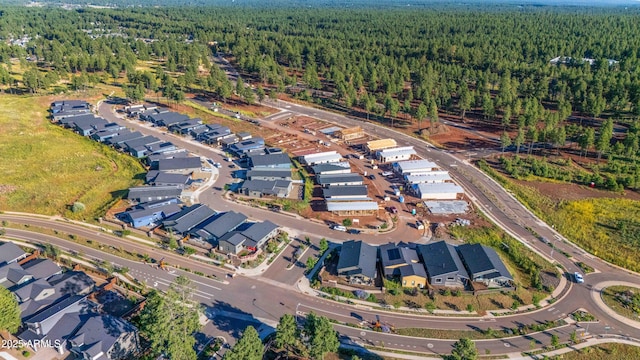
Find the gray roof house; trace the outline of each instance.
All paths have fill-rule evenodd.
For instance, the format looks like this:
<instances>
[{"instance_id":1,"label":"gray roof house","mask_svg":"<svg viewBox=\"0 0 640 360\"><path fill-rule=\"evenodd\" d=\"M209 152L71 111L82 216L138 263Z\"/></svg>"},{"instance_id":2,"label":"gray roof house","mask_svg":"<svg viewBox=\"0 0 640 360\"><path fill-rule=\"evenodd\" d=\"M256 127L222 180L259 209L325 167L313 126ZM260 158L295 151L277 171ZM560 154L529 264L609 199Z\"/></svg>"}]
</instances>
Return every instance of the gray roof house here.
<instances>
[{"instance_id":1,"label":"gray roof house","mask_svg":"<svg viewBox=\"0 0 640 360\"><path fill-rule=\"evenodd\" d=\"M271 196L275 196L280 198L284 198L288 197L293 187L292 181L286 180L245 180L239 188L238 191L244 195L254 197Z\"/></svg>"},{"instance_id":2,"label":"gray roof house","mask_svg":"<svg viewBox=\"0 0 640 360\"><path fill-rule=\"evenodd\" d=\"M27 328L19 337L33 338L38 337L42 338L47 335L62 317L68 313L73 313L86 312L90 306L86 300L86 295L71 295L37 313L25 320L25 324ZM68 329L72 332L76 329Z\"/></svg>"},{"instance_id":3,"label":"gray roof house","mask_svg":"<svg viewBox=\"0 0 640 360\"><path fill-rule=\"evenodd\" d=\"M291 169L291 161L288 155L284 153L274 153L276 154L253 155L249 157L251 166L253 169L262 168L280 168Z\"/></svg>"},{"instance_id":4,"label":"gray roof house","mask_svg":"<svg viewBox=\"0 0 640 360\"><path fill-rule=\"evenodd\" d=\"M144 137L144 135L138 131L132 132L129 130L119 132L119 135L105 140L105 143L113 146L116 148L122 148L127 140L128 141Z\"/></svg>"},{"instance_id":5,"label":"gray roof house","mask_svg":"<svg viewBox=\"0 0 640 360\"><path fill-rule=\"evenodd\" d=\"M15 244L11 242L8 242L0 244L0 264L7 263L11 263L16 262L27 257L29 254L23 250Z\"/></svg>"},{"instance_id":6,"label":"gray roof house","mask_svg":"<svg viewBox=\"0 0 640 360\"><path fill-rule=\"evenodd\" d=\"M376 264L377 260L377 248L370 245L359 240L350 240L342 244L339 257L337 268L338 275L345 277L349 283L357 284L374 285L377 274Z\"/></svg>"},{"instance_id":7,"label":"gray roof house","mask_svg":"<svg viewBox=\"0 0 640 360\"><path fill-rule=\"evenodd\" d=\"M218 249L223 253L236 255L240 253L244 248L247 242L247 238L237 231L227 233L218 240Z\"/></svg>"},{"instance_id":8,"label":"gray roof house","mask_svg":"<svg viewBox=\"0 0 640 360\"><path fill-rule=\"evenodd\" d=\"M292 175L290 168L269 168L267 169L260 168L247 171L246 178L249 180L292 180Z\"/></svg>"},{"instance_id":9,"label":"gray roof house","mask_svg":"<svg viewBox=\"0 0 640 360\"><path fill-rule=\"evenodd\" d=\"M182 188L180 186L173 185L169 186L146 186L134 187L130 188L126 199L138 202L146 202L165 199L173 198L177 198L181 196L182 192Z\"/></svg>"},{"instance_id":10,"label":"gray roof house","mask_svg":"<svg viewBox=\"0 0 640 360\"><path fill-rule=\"evenodd\" d=\"M395 278L399 279L403 286L410 287L416 287L423 288L427 286L427 275L423 265L420 261L417 251L402 243L397 245L393 243L388 243L378 247L383 275L389 278Z\"/></svg>"},{"instance_id":11,"label":"gray roof house","mask_svg":"<svg viewBox=\"0 0 640 360\"><path fill-rule=\"evenodd\" d=\"M245 246L254 250L255 250L263 246L269 239L274 237L278 232L279 226L270 221L267 220L263 222L257 222L252 224L246 229L240 233L248 239L248 240Z\"/></svg>"},{"instance_id":12,"label":"gray roof house","mask_svg":"<svg viewBox=\"0 0 640 360\"><path fill-rule=\"evenodd\" d=\"M37 258L39 259L34 259L22 264L23 269L33 276L36 279L47 279L55 275L62 273L62 269L55 263L51 259Z\"/></svg>"},{"instance_id":13,"label":"gray roof house","mask_svg":"<svg viewBox=\"0 0 640 360\"><path fill-rule=\"evenodd\" d=\"M510 286L513 278L500 258L494 249L480 244L464 244L457 247L458 252L471 277L472 281L477 282L482 282L489 287L495 287Z\"/></svg>"},{"instance_id":14,"label":"gray roof house","mask_svg":"<svg viewBox=\"0 0 640 360\"><path fill-rule=\"evenodd\" d=\"M140 158L146 156L149 151L148 146L159 143L163 142L163 141L154 136L145 136L143 137L125 141L122 145L125 151L129 152L133 156Z\"/></svg>"},{"instance_id":15,"label":"gray roof house","mask_svg":"<svg viewBox=\"0 0 640 360\"><path fill-rule=\"evenodd\" d=\"M175 158L162 159L158 160L158 170L161 171L186 174L200 169L202 166L200 157L179 157Z\"/></svg>"},{"instance_id":16,"label":"gray roof house","mask_svg":"<svg viewBox=\"0 0 640 360\"><path fill-rule=\"evenodd\" d=\"M207 206L202 204L196 204L189 207L185 207L181 212L171 216L163 221L163 226L166 231L171 231L180 236L186 236L187 233L201 223L214 216L216 212Z\"/></svg>"},{"instance_id":17,"label":"gray roof house","mask_svg":"<svg viewBox=\"0 0 640 360\"><path fill-rule=\"evenodd\" d=\"M168 173L163 171L159 171L157 175L153 179L150 183L155 186L177 186L184 190L187 185L192 177L189 175L185 175L177 173Z\"/></svg>"},{"instance_id":18,"label":"gray roof house","mask_svg":"<svg viewBox=\"0 0 640 360\"><path fill-rule=\"evenodd\" d=\"M88 319L69 340L71 352L77 355L80 359L103 360L134 358L140 351L138 332L137 328L130 323L122 319L109 315L97 315Z\"/></svg>"},{"instance_id":19,"label":"gray roof house","mask_svg":"<svg viewBox=\"0 0 640 360\"><path fill-rule=\"evenodd\" d=\"M183 149L182 150L165 153L149 154L145 160L147 164L153 169L158 169L158 162L163 159L182 158L188 157L188 152Z\"/></svg>"},{"instance_id":20,"label":"gray roof house","mask_svg":"<svg viewBox=\"0 0 640 360\"><path fill-rule=\"evenodd\" d=\"M443 241L418 246L418 251L423 260L429 279L429 283L435 286L464 287L469 277L457 252L454 246Z\"/></svg>"},{"instance_id":21,"label":"gray roof house","mask_svg":"<svg viewBox=\"0 0 640 360\"><path fill-rule=\"evenodd\" d=\"M238 213L233 211L229 211L208 219L207 221L200 224L195 228L191 230L191 233L204 240L212 242L216 242L225 234L234 230L241 225L246 222L247 218L244 214Z\"/></svg>"},{"instance_id":22,"label":"gray roof house","mask_svg":"<svg viewBox=\"0 0 640 360\"><path fill-rule=\"evenodd\" d=\"M28 272L23 269L17 262L13 262L8 264L4 264L0 269L0 286L8 288L25 283L32 280L33 276Z\"/></svg>"}]
</instances>

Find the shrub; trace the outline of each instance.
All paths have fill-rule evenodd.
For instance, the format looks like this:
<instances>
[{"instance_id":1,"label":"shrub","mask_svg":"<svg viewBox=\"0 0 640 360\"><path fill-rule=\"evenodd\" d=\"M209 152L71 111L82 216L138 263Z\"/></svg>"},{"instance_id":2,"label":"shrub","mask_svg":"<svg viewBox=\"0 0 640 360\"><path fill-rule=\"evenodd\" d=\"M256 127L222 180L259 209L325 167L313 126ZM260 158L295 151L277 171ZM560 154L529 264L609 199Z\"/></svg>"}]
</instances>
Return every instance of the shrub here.
<instances>
[{"instance_id":1,"label":"shrub","mask_svg":"<svg viewBox=\"0 0 640 360\"><path fill-rule=\"evenodd\" d=\"M71 208L72 212L74 213L78 213L84 211L86 207L83 203L79 202L74 202Z\"/></svg>"}]
</instances>

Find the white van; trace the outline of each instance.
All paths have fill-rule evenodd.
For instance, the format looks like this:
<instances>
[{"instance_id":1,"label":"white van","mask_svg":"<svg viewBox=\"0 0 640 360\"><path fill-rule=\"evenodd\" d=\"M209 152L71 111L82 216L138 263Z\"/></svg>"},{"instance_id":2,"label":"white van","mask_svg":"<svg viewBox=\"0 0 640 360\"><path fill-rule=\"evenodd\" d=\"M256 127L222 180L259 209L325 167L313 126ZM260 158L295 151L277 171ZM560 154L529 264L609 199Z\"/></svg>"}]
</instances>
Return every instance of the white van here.
<instances>
[{"instance_id":1,"label":"white van","mask_svg":"<svg viewBox=\"0 0 640 360\"><path fill-rule=\"evenodd\" d=\"M344 226L340 225L332 225L331 229L338 231L346 232L347 230L348 229Z\"/></svg>"}]
</instances>

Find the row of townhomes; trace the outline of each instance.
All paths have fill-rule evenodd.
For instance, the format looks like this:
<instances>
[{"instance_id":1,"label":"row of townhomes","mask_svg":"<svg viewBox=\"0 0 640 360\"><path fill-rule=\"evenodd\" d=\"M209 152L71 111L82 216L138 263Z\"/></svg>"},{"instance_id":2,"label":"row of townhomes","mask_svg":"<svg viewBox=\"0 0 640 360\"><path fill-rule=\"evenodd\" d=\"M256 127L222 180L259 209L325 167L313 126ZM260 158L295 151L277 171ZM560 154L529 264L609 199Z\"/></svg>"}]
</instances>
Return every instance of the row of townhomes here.
<instances>
[{"instance_id":1,"label":"row of townhomes","mask_svg":"<svg viewBox=\"0 0 640 360\"><path fill-rule=\"evenodd\" d=\"M91 277L81 271L64 269L51 260L38 257L38 253L29 254L13 242L0 243L0 286L7 288L15 297L19 305L22 325L16 337L37 351L52 347L60 354L70 352L80 359L112 359L135 358L140 352L138 330L129 322L104 310L105 302L98 299L113 298L118 295L106 286L99 288Z\"/></svg>"},{"instance_id":2,"label":"row of townhomes","mask_svg":"<svg viewBox=\"0 0 640 360\"><path fill-rule=\"evenodd\" d=\"M373 286L382 278L398 280L403 287L425 288L429 285L433 287L439 287L470 288L471 282L479 283L488 288L495 288L511 286L513 278L494 249L480 244L466 244L455 246L444 241L440 241L424 245L399 243L399 244L390 243L376 247L359 240L351 240L342 244L339 255L337 270L338 276L350 284Z\"/></svg>"},{"instance_id":3,"label":"row of townhomes","mask_svg":"<svg viewBox=\"0 0 640 360\"><path fill-rule=\"evenodd\" d=\"M97 138L93 136L99 132L95 129L85 135L103 142L139 158L149 167L145 179L146 185L130 188L126 199L132 204L127 210L117 215L120 220L135 228L150 230L160 227L169 234L190 243L231 255L256 252L270 239L277 235L280 227L270 222L249 222L245 215L234 212L219 212L201 204L188 205L193 187L202 182L202 174L207 172L203 160L168 142L155 143L152 137L120 128L114 136ZM255 160L256 168L271 168L269 159L275 158L285 159L290 181L291 173L289 157L274 150L265 148L263 139L253 138L247 133L233 134L229 128L213 124L203 124L201 120L151 105L135 105L126 108L127 116L150 122L156 127L165 127L170 131L213 146L219 146L239 156ZM62 124L74 124L65 126L76 129L74 120L86 114L106 123L103 119L91 115L89 104L83 101L64 101L52 103L52 118ZM281 190L276 187L274 193L282 192L285 196L291 189L291 184L284 183ZM71 106L78 111L63 110Z\"/></svg>"},{"instance_id":4,"label":"row of townhomes","mask_svg":"<svg viewBox=\"0 0 640 360\"><path fill-rule=\"evenodd\" d=\"M147 200L148 202L139 204L133 209L127 212L127 217L152 217L154 225L162 226L164 231L189 243L230 255L258 252L271 239L279 233L279 227L270 221L260 222L250 222L244 214L233 212L219 212L203 204L185 206L175 197L139 199L139 195L133 195L130 188L128 199L134 201ZM203 124L200 119L191 119L184 115L168 111L166 109L147 105L138 105L126 108L129 117L137 117L141 120L150 122L157 127L165 127L170 131L179 135L188 136L195 140L211 146L219 147L239 157L248 159L256 169L266 170L274 167L273 162L277 163L279 168L286 168L288 175L283 175L285 181L280 187L272 186L270 195L288 196L291 189L291 172L289 158L277 149L266 148L262 138L253 138L250 133L243 132L235 134L227 127L216 124ZM149 156L148 161L150 169L147 175L147 184L161 191L168 187L186 185L202 166L200 158L185 156L166 158L159 156ZM268 181L267 174L256 172L254 181ZM263 185L262 190L267 191L267 187Z\"/></svg>"}]
</instances>

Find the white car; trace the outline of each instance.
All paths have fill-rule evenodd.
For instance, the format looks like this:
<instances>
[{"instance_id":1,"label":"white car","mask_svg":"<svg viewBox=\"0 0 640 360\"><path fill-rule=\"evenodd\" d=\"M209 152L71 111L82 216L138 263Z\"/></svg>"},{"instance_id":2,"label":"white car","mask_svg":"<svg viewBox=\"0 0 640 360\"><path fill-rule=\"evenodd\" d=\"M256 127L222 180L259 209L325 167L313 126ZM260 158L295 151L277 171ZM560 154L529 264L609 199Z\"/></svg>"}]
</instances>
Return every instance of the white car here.
<instances>
[{"instance_id":1,"label":"white car","mask_svg":"<svg viewBox=\"0 0 640 360\"><path fill-rule=\"evenodd\" d=\"M576 272L574 274L574 278L576 283L584 283L584 279L582 275L580 273Z\"/></svg>"},{"instance_id":2,"label":"white car","mask_svg":"<svg viewBox=\"0 0 640 360\"><path fill-rule=\"evenodd\" d=\"M338 231L346 232L347 230L348 229L344 226L340 225L333 225L332 224L331 229Z\"/></svg>"}]
</instances>

